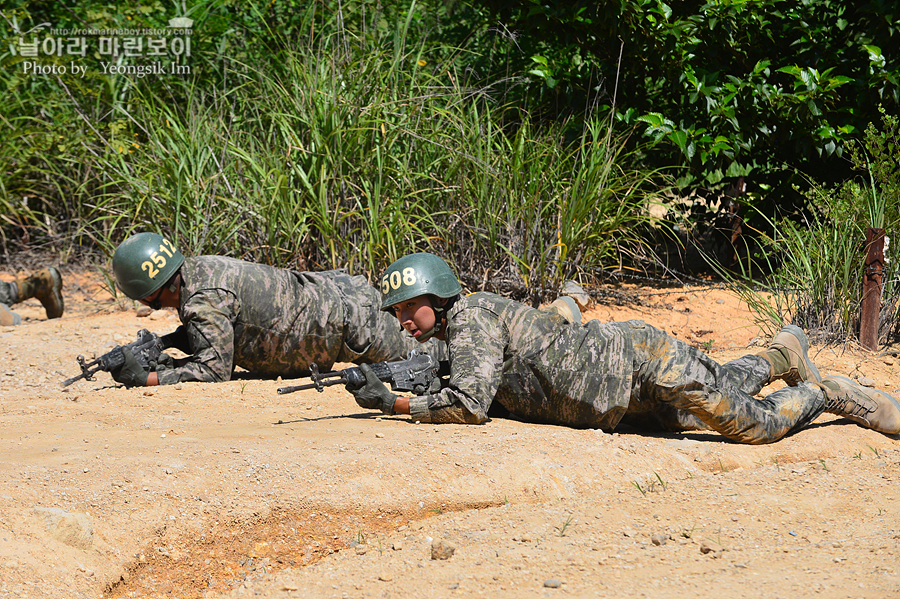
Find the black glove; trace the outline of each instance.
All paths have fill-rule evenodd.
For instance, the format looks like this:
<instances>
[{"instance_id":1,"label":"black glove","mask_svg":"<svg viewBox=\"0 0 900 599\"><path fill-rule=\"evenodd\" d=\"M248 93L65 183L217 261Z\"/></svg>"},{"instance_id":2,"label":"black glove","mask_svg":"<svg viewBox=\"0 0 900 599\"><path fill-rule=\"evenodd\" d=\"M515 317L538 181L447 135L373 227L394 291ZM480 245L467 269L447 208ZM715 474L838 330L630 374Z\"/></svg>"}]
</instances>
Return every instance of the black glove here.
<instances>
[{"instance_id":1,"label":"black glove","mask_svg":"<svg viewBox=\"0 0 900 599\"><path fill-rule=\"evenodd\" d=\"M149 370L142 367L138 362L132 351L126 348L122 348L122 352L124 356L124 362L122 366L110 371L114 380L128 387L142 386L146 386L149 374Z\"/></svg>"},{"instance_id":2,"label":"black glove","mask_svg":"<svg viewBox=\"0 0 900 599\"><path fill-rule=\"evenodd\" d=\"M369 365L363 364L358 367L366 379L366 384L359 389L350 391L354 396L358 405L366 409L378 409L389 416L394 414L393 407L398 396L392 393L383 382L379 380Z\"/></svg>"},{"instance_id":3,"label":"black glove","mask_svg":"<svg viewBox=\"0 0 900 599\"><path fill-rule=\"evenodd\" d=\"M432 394L436 394L440 392L442 388L442 378L435 376L428 386L422 385L416 385L413 387L413 391L417 396Z\"/></svg>"},{"instance_id":4,"label":"black glove","mask_svg":"<svg viewBox=\"0 0 900 599\"><path fill-rule=\"evenodd\" d=\"M168 369L174 369L176 366L175 360L169 355L163 352L159 354L156 360L150 360L150 371L156 371Z\"/></svg>"}]
</instances>

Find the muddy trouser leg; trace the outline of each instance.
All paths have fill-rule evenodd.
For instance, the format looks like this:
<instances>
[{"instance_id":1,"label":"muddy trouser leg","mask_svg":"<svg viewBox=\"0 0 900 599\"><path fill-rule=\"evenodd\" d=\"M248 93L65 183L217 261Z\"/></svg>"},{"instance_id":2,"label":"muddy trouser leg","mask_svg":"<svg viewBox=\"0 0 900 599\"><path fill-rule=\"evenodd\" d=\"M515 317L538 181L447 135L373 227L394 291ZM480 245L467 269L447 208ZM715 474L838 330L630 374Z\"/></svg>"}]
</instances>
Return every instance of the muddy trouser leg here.
<instances>
[{"instance_id":1,"label":"muddy trouser leg","mask_svg":"<svg viewBox=\"0 0 900 599\"><path fill-rule=\"evenodd\" d=\"M9 307L18 301L18 291L15 284L0 281L0 325L5 326L12 326L21 324L21 317L17 314L11 311Z\"/></svg>"},{"instance_id":2,"label":"muddy trouser leg","mask_svg":"<svg viewBox=\"0 0 900 599\"><path fill-rule=\"evenodd\" d=\"M738 442L754 444L771 443L806 426L824 411L825 397L819 387L806 383L782 389L764 398L753 397L769 379L768 362L756 356L746 356L722 366L697 349L652 327L646 325L632 330L636 356L632 398L637 410L648 411L659 409L664 419L673 417L671 411L685 412L708 427ZM689 426L692 419L675 414L675 423Z\"/></svg>"},{"instance_id":3,"label":"muddy trouser leg","mask_svg":"<svg viewBox=\"0 0 900 599\"><path fill-rule=\"evenodd\" d=\"M18 302L18 290L15 284L0 281L0 303L10 306Z\"/></svg>"}]
</instances>

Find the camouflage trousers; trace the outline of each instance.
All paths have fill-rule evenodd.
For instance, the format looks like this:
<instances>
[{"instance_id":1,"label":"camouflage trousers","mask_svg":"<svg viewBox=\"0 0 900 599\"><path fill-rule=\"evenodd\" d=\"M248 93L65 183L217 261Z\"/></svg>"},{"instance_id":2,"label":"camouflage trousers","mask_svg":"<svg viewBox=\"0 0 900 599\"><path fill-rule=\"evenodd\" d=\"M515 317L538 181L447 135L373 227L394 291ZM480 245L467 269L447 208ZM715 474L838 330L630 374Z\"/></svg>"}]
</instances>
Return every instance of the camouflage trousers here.
<instances>
[{"instance_id":1,"label":"camouflage trousers","mask_svg":"<svg viewBox=\"0 0 900 599\"><path fill-rule=\"evenodd\" d=\"M650 426L672 431L712 429L737 442L752 444L771 443L805 427L824 411L825 399L823 392L815 385L804 383L776 391L763 398L753 397L770 381L770 363L760 356L748 355L723 365L686 343L640 321L631 321L631 328L635 354L631 399L623 423L643 427Z\"/></svg>"},{"instance_id":2,"label":"camouflage trousers","mask_svg":"<svg viewBox=\"0 0 900 599\"><path fill-rule=\"evenodd\" d=\"M0 281L0 303L10 306L18 302L18 291L14 284Z\"/></svg>"}]
</instances>

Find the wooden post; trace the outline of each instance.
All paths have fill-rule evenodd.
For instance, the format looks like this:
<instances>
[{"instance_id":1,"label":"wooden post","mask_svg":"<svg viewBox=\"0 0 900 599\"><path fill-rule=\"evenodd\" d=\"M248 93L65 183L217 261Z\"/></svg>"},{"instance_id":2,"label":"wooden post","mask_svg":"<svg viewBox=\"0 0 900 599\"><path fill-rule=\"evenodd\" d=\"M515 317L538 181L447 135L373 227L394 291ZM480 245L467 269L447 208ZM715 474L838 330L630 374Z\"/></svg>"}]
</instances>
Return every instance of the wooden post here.
<instances>
[{"instance_id":1,"label":"wooden post","mask_svg":"<svg viewBox=\"0 0 900 599\"><path fill-rule=\"evenodd\" d=\"M860 334L860 344L865 348L873 351L877 349L878 343L878 329L880 314L884 259L884 229L868 227L866 231L866 252L861 309Z\"/></svg>"}]
</instances>

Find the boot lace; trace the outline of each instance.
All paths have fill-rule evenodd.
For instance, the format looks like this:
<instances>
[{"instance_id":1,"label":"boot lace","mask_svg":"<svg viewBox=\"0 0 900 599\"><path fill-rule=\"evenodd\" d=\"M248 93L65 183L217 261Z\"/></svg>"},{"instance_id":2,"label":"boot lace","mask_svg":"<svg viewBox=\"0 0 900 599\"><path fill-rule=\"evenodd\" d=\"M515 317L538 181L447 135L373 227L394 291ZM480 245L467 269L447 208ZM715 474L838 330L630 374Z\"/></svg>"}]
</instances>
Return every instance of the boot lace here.
<instances>
[{"instance_id":1,"label":"boot lace","mask_svg":"<svg viewBox=\"0 0 900 599\"><path fill-rule=\"evenodd\" d=\"M825 411L831 413L835 413L843 415L854 416L864 418L869 414L875 411L877 407L875 403L852 396L844 395L839 396L835 394L835 396L830 397L826 395Z\"/></svg>"}]
</instances>

